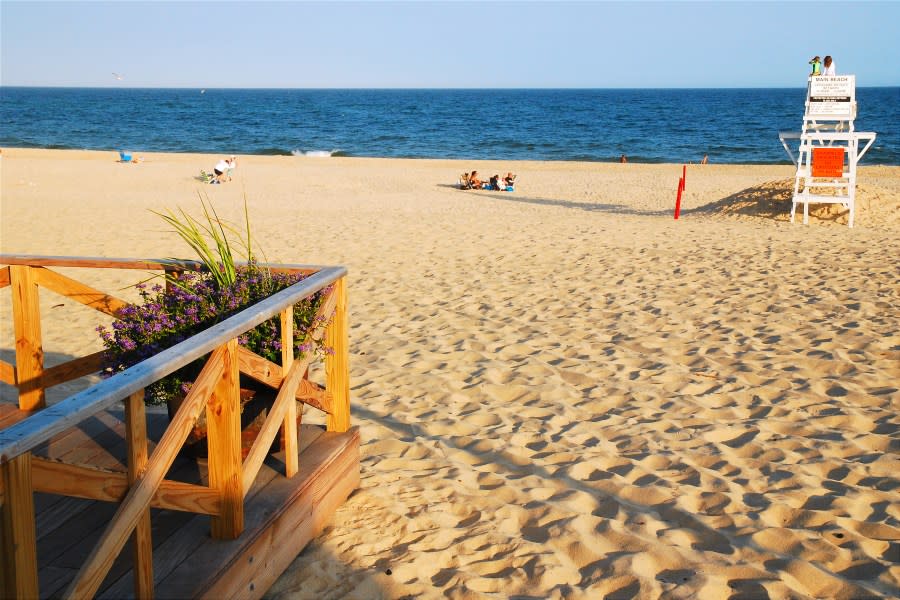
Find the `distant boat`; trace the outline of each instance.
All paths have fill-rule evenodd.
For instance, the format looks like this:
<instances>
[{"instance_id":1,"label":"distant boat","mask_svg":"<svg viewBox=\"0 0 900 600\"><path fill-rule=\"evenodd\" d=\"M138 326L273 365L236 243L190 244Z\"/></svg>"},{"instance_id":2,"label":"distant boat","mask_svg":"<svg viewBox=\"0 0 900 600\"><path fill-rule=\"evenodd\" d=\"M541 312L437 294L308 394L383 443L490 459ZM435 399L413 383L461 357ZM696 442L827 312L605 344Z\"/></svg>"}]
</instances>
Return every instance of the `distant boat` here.
<instances>
[{"instance_id":1,"label":"distant boat","mask_svg":"<svg viewBox=\"0 0 900 600\"><path fill-rule=\"evenodd\" d=\"M200 92L201 94L205 94L206 90L204 89L203 88Z\"/></svg>"}]
</instances>

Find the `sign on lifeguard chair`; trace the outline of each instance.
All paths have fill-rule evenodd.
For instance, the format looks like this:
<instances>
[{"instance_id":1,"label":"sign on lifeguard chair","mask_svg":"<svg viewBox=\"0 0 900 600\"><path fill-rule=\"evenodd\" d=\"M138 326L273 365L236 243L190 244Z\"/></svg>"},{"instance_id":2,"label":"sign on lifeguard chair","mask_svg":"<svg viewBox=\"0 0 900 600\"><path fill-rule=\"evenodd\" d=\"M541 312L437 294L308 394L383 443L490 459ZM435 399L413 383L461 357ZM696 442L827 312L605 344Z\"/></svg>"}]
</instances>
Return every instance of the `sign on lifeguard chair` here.
<instances>
[{"instance_id":1,"label":"sign on lifeguard chair","mask_svg":"<svg viewBox=\"0 0 900 600\"><path fill-rule=\"evenodd\" d=\"M877 134L873 132L856 132L853 127L857 111L855 93L855 75L839 76L809 76L806 101L801 132L779 132L779 137L787 153L797 167L791 207L791 221L793 223L797 205L803 203L804 224L808 223L809 203L827 203L840 204L848 210L848 226L853 227L855 212L855 191L857 163L873 143ZM786 140L800 139L797 158L795 158ZM860 151L859 140L867 142Z\"/></svg>"},{"instance_id":2,"label":"sign on lifeguard chair","mask_svg":"<svg viewBox=\"0 0 900 600\"><path fill-rule=\"evenodd\" d=\"M809 78L808 96L804 121L826 120L849 121L851 125L856 116L855 87L855 76L818 76Z\"/></svg>"},{"instance_id":3,"label":"sign on lifeguard chair","mask_svg":"<svg viewBox=\"0 0 900 600\"><path fill-rule=\"evenodd\" d=\"M817 178L839 178L843 176L844 158L845 153L843 148L820 147L812 149L812 177Z\"/></svg>"}]
</instances>

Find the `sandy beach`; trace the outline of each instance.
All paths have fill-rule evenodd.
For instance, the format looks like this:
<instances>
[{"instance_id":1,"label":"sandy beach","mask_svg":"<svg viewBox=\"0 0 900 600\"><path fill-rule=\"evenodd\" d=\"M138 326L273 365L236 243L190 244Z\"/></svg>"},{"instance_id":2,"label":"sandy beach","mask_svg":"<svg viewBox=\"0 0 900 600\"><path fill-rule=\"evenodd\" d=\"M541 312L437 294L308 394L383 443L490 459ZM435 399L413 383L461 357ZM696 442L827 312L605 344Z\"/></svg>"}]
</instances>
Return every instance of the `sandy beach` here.
<instances>
[{"instance_id":1,"label":"sandy beach","mask_svg":"<svg viewBox=\"0 0 900 600\"><path fill-rule=\"evenodd\" d=\"M269 598L892 598L900 592L900 167L860 167L855 228L838 206L816 206L807 225L788 222L794 169L786 165L688 165L681 219L671 218L682 165L240 156L232 182L205 186L196 175L213 167L218 155L136 153L140 164L119 164L115 152L3 149L0 161L0 252L39 255L194 258L152 211L179 208L198 214L198 194L209 198L223 217L241 223L246 198L256 239L271 262L347 265L349 271L352 419L362 430L362 484L268 593ZM103 316L47 293L41 297L47 365L101 349L95 330ZM515 193L457 190L458 174L476 169L483 175L518 173ZM84 280L129 300L135 273L94 274ZM14 349L8 293L2 293L0 355L8 360ZM64 385L51 400L76 389Z\"/></svg>"}]
</instances>

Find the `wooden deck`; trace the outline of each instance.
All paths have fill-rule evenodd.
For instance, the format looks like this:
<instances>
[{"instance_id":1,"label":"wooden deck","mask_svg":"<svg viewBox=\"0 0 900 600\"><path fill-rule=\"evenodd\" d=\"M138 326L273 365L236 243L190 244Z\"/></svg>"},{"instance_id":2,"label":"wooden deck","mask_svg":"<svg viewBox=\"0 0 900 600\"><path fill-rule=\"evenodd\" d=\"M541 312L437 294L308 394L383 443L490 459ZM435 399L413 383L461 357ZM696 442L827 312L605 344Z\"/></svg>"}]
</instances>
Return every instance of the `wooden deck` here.
<instances>
[{"instance_id":1,"label":"wooden deck","mask_svg":"<svg viewBox=\"0 0 900 600\"><path fill-rule=\"evenodd\" d=\"M154 587L157 598L259 598L265 592L308 542L322 530L328 518L359 484L359 435L357 427L342 433L325 431L321 426L303 425L299 432L299 471L291 478L284 477L283 453L269 454L244 502L244 532L235 540L217 540L210 537L210 516L157 508L151 509ZM58 495L35 491L35 510L40 598L61 597L114 515L119 504ZM34 456L104 468L111 472L126 473L126 449L124 411L105 411L58 435L34 451ZM99 589L98 597L114 599L133 597L132 553L123 549ZM207 485L206 460L178 457L166 477L170 480ZM148 434L152 443L158 442L169 421L165 414L147 413ZM0 430L28 415L11 404L0 404Z\"/></svg>"},{"instance_id":2,"label":"wooden deck","mask_svg":"<svg viewBox=\"0 0 900 600\"><path fill-rule=\"evenodd\" d=\"M198 267L189 261L0 255L0 288L10 288L16 364L0 361L0 381L16 388L17 406L0 407L0 597L123 598L260 597L359 483L359 434L350 426L349 339L345 267L264 264L259 267L306 276L192 336L47 407L45 389L101 371L104 362L99 352L45 368L39 294L44 288L118 319L129 304L50 268L157 270L177 274ZM145 388L200 358L204 365L172 418L145 410ZM238 338L265 322L278 323L271 341L282 344L279 363L238 345ZM241 378L271 391L271 403L249 423L242 423ZM206 460L188 459L181 453L200 416L205 417ZM330 350L322 357L325 385L308 380L310 362L321 358L315 353L295 353L297 342L325 344ZM294 305L319 293L321 298L309 329L295 333ZM299 426L298 402L324 413L325 427Z\"/></svg>"},{"instance_id":3,"label":"wooden deck","mask_svg":"<svg viewBox=\"0 0 900 600\"><path fill-rule=\"evenodd\" d=\"M45 369L39 294L44 288L117 319L123 316L128 303L50 268L157 270L175 274L198 268L191 261L0 255L0 288L10 288L16 363L0 361L0 381L17 389L17 406L0 406L0 596L14 598L60 597L259 598L359 483L359 432L350 426L349 337L345 267L259 264L259 268L305 275L296 282L193 335L48 407L44 390L102 370L102 352L78 357ZM172 418L145 410L145 388L200 358L204 365ZM238 345L239 338L266 321L278 324L273 341L282 344L279 363ZM241 378L272 391L265 412L242 424ZM321 342L330 349L322 357L325 385L307 379L315 353L295 353L296 344ZM200 416L205 417L206 459L188 459L181 453ZM319 293L320 302L308 330L294 332L294 305ZM299 426L298 402L324 413L325 427Z\"/></svg>"}]
</instances>

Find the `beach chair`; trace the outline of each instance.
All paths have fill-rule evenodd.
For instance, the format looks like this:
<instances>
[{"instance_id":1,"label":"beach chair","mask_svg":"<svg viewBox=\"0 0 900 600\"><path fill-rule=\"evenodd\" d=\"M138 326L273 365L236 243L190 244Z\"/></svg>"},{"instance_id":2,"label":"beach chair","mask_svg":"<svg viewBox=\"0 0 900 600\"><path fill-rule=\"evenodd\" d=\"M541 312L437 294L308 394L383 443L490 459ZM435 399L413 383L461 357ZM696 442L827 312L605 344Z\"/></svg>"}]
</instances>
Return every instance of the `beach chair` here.
<instances>
[{"instance_id":1,"label":"beach chair","mask_svg":"<svg viewBox=\"0 0 900 600\"><path fill-rule=\"evenodd\" d=\"M131 154L124 151L119 151L119 154L120 162L132 162L132 156Z\"/></svg>"},{"instance_id":2,"label":"beach chair","mask_svg":"<svg viewBox=\"0 0 900 600\"><path fill-rule=\"evenodd\" d=\"M201 169L199 178L202 182L210 184L215 182L216 178L214 174L205 172L205 171Z\"/></svg>"},{"instance_id":3,"label":"beach chair","mask_svg":"<svg viewBox=\"0 0 900 600\"><path fill-rule=\"evenodd\" d=\"M458 182L459 188L465 190L472 189L471 181L469 177L469 173L464 173L459 176Z\"/></svg>"}]
</instances>

